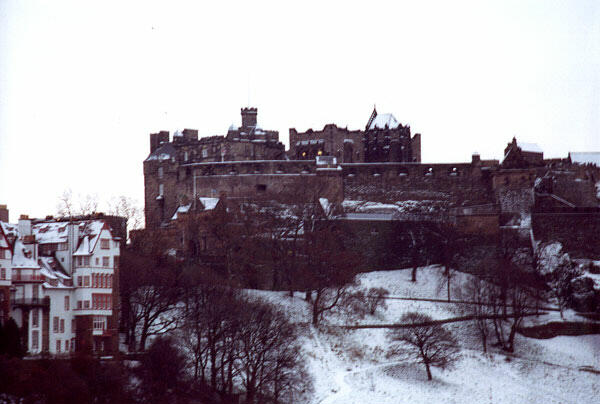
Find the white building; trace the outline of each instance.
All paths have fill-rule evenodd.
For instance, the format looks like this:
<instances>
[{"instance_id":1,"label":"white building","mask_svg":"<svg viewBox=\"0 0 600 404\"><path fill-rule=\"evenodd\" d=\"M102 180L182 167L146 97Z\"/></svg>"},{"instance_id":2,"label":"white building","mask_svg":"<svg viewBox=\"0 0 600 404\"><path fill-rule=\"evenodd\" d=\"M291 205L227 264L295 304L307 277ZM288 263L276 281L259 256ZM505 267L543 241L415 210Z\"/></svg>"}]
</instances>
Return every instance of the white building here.
<instances>
[{"instance_id":1,"label":"white building","mask_svg":"<svg viewBox=\"0 0 600 404\"><path fill-rule=\"evenodd\" d=\"M4 308L20 327L28 353L33 354L47 353L58 354L81 352L111 353L117 351L117 324L118 290L113 287L118 272L120 248L120 239L114 236L109 226L101 219L64 221L48 220L32 220L23 215L16 226L0 221L0 297L4 296ZM10 291L7 305L6 290Z\"/></svg>"}]
</instances>

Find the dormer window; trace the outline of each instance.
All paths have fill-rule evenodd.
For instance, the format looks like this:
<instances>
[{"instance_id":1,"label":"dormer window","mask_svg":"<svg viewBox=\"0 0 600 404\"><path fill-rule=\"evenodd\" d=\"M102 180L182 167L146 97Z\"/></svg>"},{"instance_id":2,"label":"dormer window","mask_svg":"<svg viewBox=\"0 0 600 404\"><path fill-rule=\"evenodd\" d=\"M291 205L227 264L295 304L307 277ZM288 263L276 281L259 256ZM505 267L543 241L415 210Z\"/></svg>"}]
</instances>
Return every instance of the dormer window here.
<instances>
[{"instance_id":1,"label":"dormer window","mask_svg":"<svg viewBox=\"0 0 600 404\"><path fill-rule=\"evenodd\" d=\"M101 239L101 249L109 249L110 247L110 241L111 240L103 238L105 239Z\"/></svg>"}]
</instances>

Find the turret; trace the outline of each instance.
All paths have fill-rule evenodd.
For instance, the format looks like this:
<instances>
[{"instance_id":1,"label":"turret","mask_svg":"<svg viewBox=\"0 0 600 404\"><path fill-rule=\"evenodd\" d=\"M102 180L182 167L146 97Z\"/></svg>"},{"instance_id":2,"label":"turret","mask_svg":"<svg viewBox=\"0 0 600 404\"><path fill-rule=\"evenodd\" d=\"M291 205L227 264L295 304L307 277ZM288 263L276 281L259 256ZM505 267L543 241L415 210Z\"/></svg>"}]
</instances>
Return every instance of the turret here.
<instances>
[{"instance_id":1,"label":"turret","mask_svg":"<svg viewBox=\"0 0 600 404\"><path fill-rule=\"evenodd\" d=\"M257 125L257 108L242 108L241 110L242 122L242 126L243 128L247 128L256 127Z\"/></svg>"}]
</instances>

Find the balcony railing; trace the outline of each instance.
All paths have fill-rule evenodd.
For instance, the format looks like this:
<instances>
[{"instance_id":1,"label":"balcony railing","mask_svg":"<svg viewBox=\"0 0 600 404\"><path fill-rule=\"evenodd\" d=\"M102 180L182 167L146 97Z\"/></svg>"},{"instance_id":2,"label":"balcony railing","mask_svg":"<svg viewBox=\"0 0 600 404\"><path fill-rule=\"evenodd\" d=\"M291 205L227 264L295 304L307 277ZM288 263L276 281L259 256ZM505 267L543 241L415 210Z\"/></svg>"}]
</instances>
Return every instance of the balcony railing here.
<instances>
[{"instance_id":1,"label":"balcony railing","mask_svg":"<svg viewBox=\"0 0 600 404\"><path fill-rule=\"evenodd\" d=\"M11 278L13 282L23 282L40 281L44 281L44 277L42 275L38 274L21 274L17 272L18 273L13 273Z\"/></svg>"},{"instance_id":2,"label":"balcony railing","mask_svg":"<svg viewBox=\"0 0 600 404\"><path fill-rule=\"evenodd\" d=\"M47 295L46 297L38 298L20 298L12 299L11 301L11 305L14 306L32 306L49 307L50 303L50 299Z\"/></svg>"}]
</instances>

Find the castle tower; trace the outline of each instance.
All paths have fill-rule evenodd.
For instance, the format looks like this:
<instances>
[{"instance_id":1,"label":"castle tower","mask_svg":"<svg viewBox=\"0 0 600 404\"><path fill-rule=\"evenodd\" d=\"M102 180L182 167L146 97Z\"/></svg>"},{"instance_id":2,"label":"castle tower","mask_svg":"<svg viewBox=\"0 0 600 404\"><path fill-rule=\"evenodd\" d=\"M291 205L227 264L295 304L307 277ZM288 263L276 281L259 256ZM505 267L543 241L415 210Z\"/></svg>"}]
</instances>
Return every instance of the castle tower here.
<instances>
[{"instance_id":1,"label":"castle tower","mask_svg":"<svg viewBox=\"0 0 600 404\"><path fill-rule=\"evenodd\" d=\"M242 108L241 110L242 122L242 127L245 128L253 128L257 126L257 108L253 108L247 107L249 108Z\"/></svg>"}]
</instances>

